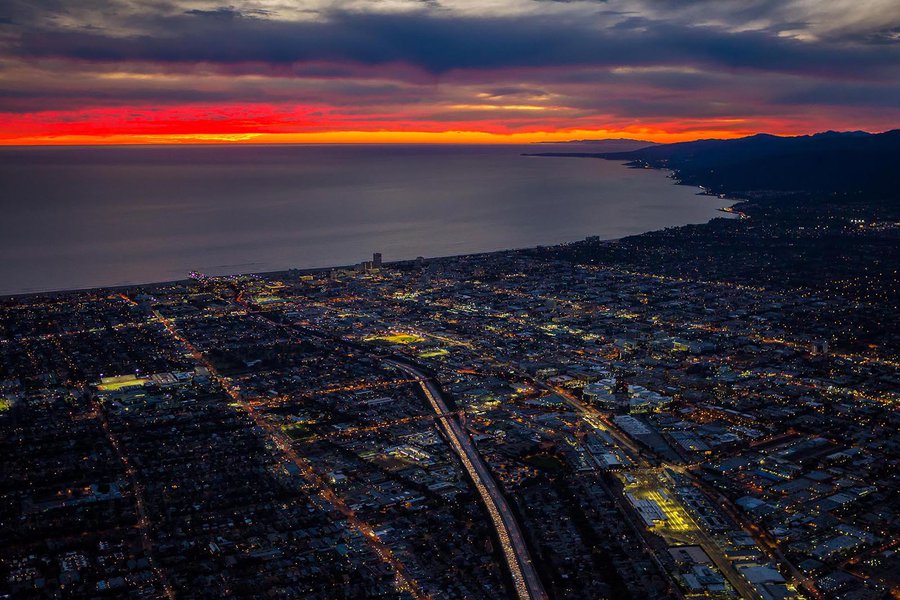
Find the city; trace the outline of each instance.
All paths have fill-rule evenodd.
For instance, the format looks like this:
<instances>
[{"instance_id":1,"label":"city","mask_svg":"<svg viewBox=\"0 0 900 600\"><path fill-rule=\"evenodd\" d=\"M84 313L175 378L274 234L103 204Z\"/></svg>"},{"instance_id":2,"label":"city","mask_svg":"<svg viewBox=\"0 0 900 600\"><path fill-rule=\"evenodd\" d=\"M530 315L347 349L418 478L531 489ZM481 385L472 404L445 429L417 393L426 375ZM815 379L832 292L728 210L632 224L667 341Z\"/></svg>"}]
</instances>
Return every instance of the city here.
<instances>
[{"instance_id":1,"label":"city","mask_svg":"<svg viewBox=\"0 0 900 600\"><path fill-rule=\"evenodd\" d=\"M188 281L135 288L7 298L2 304L2 411L4 461L2 575L8 597L216 597L223 596L439 598L879 598L898 593L897 356L829 347L842 322L816 318L833 307L826 296L770 292L748 285L693 280L549 258L534 250L384 264L380 253L357 267L229 277L194 275Z\"/></svg>"},{"instance_id":2,"label":"city","mask_svg":"<svg viewBox=\"0 0 900 600\"><path fill-rule=\"evenodd\" d=\"M900 0L3 0L0 17L0 600L900 600Z\"/></svg>"}]
</instances>

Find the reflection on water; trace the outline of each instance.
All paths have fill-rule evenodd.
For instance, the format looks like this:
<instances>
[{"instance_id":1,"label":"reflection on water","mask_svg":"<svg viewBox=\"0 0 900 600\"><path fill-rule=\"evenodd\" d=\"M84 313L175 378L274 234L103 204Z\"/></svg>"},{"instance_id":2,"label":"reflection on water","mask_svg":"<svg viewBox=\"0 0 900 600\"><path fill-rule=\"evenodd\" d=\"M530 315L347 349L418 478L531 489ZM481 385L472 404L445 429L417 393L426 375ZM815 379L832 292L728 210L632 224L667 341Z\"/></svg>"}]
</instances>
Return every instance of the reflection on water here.
<instances>
[{"instance_id":1,"label":"reflection on water","mask_svg":"<svg viewBox=\"0 0 900 600\"><path fill-rule=\"evenodd\" d=\"M377 250L388 260L467 253L572 241L591 235L609 239L680 224L704 222L715 216L721 201L696 195L697 189L673 185L661 172L628 169L607 160L521 157L522 147L393 146L193 146L189 147L37 148L0 150L0 255L0 294L182 279L191 270L220 274L348 264L364 260Z\"/></svg>"}]
</instances>

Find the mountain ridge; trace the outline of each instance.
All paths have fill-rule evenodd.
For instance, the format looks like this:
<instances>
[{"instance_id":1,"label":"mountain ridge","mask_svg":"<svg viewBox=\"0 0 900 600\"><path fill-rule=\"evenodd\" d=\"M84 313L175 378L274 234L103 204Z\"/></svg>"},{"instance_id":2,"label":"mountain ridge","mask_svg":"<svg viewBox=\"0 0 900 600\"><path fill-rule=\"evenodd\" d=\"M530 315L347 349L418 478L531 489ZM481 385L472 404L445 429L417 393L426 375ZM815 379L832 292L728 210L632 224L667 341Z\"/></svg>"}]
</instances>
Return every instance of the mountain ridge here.
<instances>
[{"instance_id":1,"label":"mountain ridge","mask_svg":"<svg viewBox=\"0 0 900 600\"><path fill-rule=\"evenodd\" d=\"M900 128L880 133L827 131L811 135L787 137L763 133L730 140L710 139L651 146L626 152L539 153L540 156L585 157L619 160L637 168L662 168L672 170L680 183L700 186L713 193L740 195L750 195L761 192L780 193L815 193L838 194L871 193L887 196L900 188Z\"/></svg>"}]
</instances>

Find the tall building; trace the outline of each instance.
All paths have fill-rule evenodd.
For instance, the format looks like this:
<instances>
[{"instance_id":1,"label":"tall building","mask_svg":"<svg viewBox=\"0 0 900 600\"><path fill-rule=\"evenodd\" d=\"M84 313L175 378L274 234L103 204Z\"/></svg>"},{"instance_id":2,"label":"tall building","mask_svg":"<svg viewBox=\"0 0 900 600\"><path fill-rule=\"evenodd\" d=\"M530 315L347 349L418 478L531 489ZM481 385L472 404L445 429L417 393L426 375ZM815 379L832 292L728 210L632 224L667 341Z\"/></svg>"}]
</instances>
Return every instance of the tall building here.
<instances>
[{"instance_id":1,"label":"tall building","mask_svg":"<svg viewBox=\"0 0 900 600\"><path fill-rule=\"evenodd\" d=\"M382 255L380 252L376 252L374 253L373 254L373 259L372 263L374 268L379 269L382 267Z\"/></svg>"}]
</instances>

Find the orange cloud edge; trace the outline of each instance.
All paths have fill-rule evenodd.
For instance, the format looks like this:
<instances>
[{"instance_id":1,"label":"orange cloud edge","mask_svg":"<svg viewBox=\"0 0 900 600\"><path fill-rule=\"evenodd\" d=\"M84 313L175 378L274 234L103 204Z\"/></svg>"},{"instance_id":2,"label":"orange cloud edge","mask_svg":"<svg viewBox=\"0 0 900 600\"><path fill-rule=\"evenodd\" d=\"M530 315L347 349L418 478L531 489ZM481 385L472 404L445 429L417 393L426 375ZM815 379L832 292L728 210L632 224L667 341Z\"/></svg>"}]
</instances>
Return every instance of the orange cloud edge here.
<instances>
[{"instance_id":1,"label":"orange cloud edge","mask_svg":"<svg viewBox=\"0 0 900 600\"><path fill-rule=\"evenodd\" d=\"M126 145L255 144L265 145L274 144L523 144L546 142L560 142L583 139L636 139L661 143L669 143L710 138L726 139L752 135L755 131L717 130L697 130L673 132L647 128L636 128L627 130L597 130L577 129L513 133L497 133L481 131L392 131L388 130L366 131L326 131L295 133L210 133L144 134L134 133L91 135L0 135L0 146Z\"/></svg>"}]
</instances>

